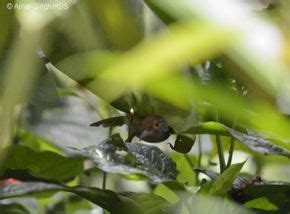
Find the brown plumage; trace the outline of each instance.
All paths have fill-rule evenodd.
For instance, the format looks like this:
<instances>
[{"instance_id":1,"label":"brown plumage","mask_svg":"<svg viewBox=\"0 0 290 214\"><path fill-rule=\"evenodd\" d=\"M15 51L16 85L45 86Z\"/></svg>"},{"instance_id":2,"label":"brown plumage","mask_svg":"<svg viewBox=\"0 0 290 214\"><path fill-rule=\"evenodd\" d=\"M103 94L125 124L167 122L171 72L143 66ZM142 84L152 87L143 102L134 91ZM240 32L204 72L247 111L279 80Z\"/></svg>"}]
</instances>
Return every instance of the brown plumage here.
<instances>
[{"instance_id":1,"label":"brown plumage","mask_svg":"<svg viewBox=\"0 0 290 214\"><path fill-rule=\"evenodd\" d=\"M102 125L105 127L109 127L120 126L126 124L127 124L128 128L128 137L126 141L127 142L131 142L132 140L135 136L144 141L154 143L161 142L167 139L173 132L173 130L164 119L160 116L156 115L152 115L143 117L139 117L132 115L127 115L129 116L114 117L99 121L95 123L91 124L91 126L97 126Z\"/></svg>"}]
</instances>

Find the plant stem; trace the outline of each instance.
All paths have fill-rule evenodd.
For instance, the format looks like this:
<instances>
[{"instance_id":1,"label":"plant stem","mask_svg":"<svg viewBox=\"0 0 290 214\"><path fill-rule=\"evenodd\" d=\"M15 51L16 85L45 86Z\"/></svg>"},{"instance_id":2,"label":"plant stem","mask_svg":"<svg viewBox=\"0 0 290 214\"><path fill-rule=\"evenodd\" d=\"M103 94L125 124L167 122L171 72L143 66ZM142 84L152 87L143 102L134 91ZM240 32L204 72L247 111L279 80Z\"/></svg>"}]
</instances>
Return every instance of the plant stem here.
<instances>
[{"instance_id":1,"label":"plant stem","mask_svg":"<svg viewBox=\"0 0 290 214\"><path fill-rule=\"evenodd\" d=\"M105 190L106 188L106 187L107 173L105 172L103 172L103 176L102 189ZM106 214L106 210L104 208L103 210L103 214Z\"/></svg>"},{"instance_id":2,"label":"plant stem","mask_svg":"<svg viewBox=\"0 0 290 214\"><path fill-rule=\"evenodd\" d=\"M103 172L103 176L102 189L106 190L104 189L106 189L106 185L107 173L105 172Z\"/></svg>"},{"instance_id":3,"label":"plant stem","mask_svg":"<svg viewBox=\"0 0 290 214\"><path fill-rule=\"evenodd\" d=\"M198 156L197 165L200 169L201 166L202 156L202 150L201 139L201 135L196 136L198 137ZM198 182L198 178L199 172L196 172L196 182Z\"/></svg>"},{"instance_id":4,"label":"plant stem","mask_svg":"<svg viewBox=\"0 0 290 214\"><path fill-rule=\"evenodd\" d=\"M218 135L216 135L216 141L218 154L220 166L220 173L222 173L225 169L226 168L225 161L224 157L222 144L220 138L220 136Z\"/></svg>"},{"instance_id":5,"label":"plant stem","mask_svg":"<svg viewBox=\"0 0 290 214\"><path fill-rule=\"evenodd\" d=\"M218 154L220 167L220 173L222 173L225 169L226 168L224 155L223 150L223 149L220 136L218 135L216 135L216 141ZM216 121L219 122L219 116L218 111L217 109L216 116Z\"/></svg>"},{"instance_id":6,"label":"plant stem","mask_svg":"<svg viewBox=\"0 0 290 214\"><path fill-rule=\"evenodd\" d=\"M231 139L229 151L229 155L227 163L226 168L230 167L231 163L232 163L232 159L234 150L234 138L232 137Z\"/></svg>"}]
</instances>

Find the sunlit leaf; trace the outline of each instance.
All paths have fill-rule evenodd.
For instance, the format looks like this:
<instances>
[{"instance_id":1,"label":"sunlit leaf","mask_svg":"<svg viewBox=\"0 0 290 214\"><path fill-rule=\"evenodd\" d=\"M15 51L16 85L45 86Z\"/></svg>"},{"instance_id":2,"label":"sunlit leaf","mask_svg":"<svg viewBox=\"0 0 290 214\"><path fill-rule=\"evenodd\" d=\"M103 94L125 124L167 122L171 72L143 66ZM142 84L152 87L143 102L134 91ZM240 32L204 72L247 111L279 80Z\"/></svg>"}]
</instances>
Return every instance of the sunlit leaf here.
<instances>
[{"instance_id":1,"label":"sunlit leaf","mask_svg":"<svg viewBox=\"0 0 290 214\"><path fill-rule=\"evenodd\" d=\"M247 202L243 205L247 208L266 210L270 211L270 210L274 211L272 210L277 210L278 208L275 204L271 203L268 199L264 197L260 197L260 198L255 199Z\"/></svg>"},{"instance_id":2,"label":"sunlit leaf","mask_svg":"<svg viewBox=\"0 0 290 214\"><path fill-rule=\"evenodd\" d=\"M212 186L212 188L210 192L211 195L222 196L223 196L231 189L232 185L238 174L242 168L245 162L240 163L234 164L228 168L218 177L217 177Z\"/></svg>"}]
</instances>

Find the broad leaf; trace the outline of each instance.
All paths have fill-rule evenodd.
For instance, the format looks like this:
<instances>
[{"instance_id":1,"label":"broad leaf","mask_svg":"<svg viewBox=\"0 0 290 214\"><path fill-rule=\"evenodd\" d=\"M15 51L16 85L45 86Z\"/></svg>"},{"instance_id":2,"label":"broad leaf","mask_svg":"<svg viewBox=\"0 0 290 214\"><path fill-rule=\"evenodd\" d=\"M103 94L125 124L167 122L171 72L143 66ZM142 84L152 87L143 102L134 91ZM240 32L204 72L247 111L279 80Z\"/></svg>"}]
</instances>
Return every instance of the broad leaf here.
<instances>
[{"instance_id":1,"label":"broad leaf","mask_svg":"<svg viewBox=\"0 0 290 214\"><path fill-rule=\"evenodd\" d=\"M228 130L223 124L216 122L208 121L210 122L205 122L191 128L186 131L185 132L185 133L200 134L209 134L218 135L227 136L231 136L231 135Z\"/></svg>"},{"instance_id":2,"label":"broad leaf","mask_svg":"<svg viewBox=\"0 0 290 214\"><path fill-rule=\"evenodd\" d=\"M0 207L1 213L10 214L28 214L30 213L25 207L20 204L13 203L11 204L1 204Z\"/></svg>"},{"instance_id":3,"label":"broad leaf","mask_svg":"<svg viewBox=\"0 0 290 214\"><path fill-rule=\"evenodd\" d=\"M82 197L112 213L168 213L169 204L166 200L159 196L151 194L137 194L133 193L127 194L117 194L112 191L108 190L103 190L98 188L79 186L71 187L61 184L56 184L40 182L22 182L18 184L9 184L0 186L0 199L4 199L14 197L25 196L27 195L45 192L54 192L63 191L70 192Z\"/></svg>"},{"instance_id":4,"label":"broad leaf","mask_svg":"<svg viewBox=\"0 0 290 214\"><path fill-rule=\"evenodd\" d=\"M263 197L268 199L276 205L280 203L280 204L285 202L290 199L289 197L290 189L290 183L285 182L281 182L267 181L261 179L257 179L257 177L253 177L237 176L235 180L233 181L229 192L233 199L237 201L242 203ZM203 170L198 168L193 169L200 172L205 174L215 181L216 179L220 177L218 173L212 172L207 170ZM256 206L260 206L260 204L266 203L265 199L261 199L257 202ZM273 204L268 204L268 209L274 208ZM254 206L254 202L249 204L249 206ZM279 199L280 196L285 199ZM265 204L265 209L267 208ZM278 206L281 207L281 205Z\"/></svg>"},{"instance_id":5,"label":"broad leaf","mask_svg":"<svg viewBox=\"0 0 290 214\"><path fill-rule=\"evenodd\" d=\"M77 186L79 187L69 187L64 185L58 184L47 183L39 182L23 182L18 184L11 184L0 186L0 199L23 196L36 193L45 192L50 192L65 191L74 193L102 207L107 210L112 212L117 210L121 203L121 201L117 195L113 192L108 190L104 190L96 188L83 187Z\"/></svg>"},{"instance_id":6,"label":"broad leaf","mask_svg":"<svg viewBox=\"0 0 290 214\"><path fill-rule=\"evenodd\" d=\"M266 155L268 154L277 155L283 155L288 157L289 159L290 155L290 151L279 146L270 141L256 135L252 133L246 134L237 131L233 129L229 129L230 134L237 139L246 145L253 150Z\"/></svg>"},{"instance_id":7,"label":"broad leaf","mask_svg":"<svg viewBox=\"0 0 290 214\"><path fill-rule=\"evenodd\" d=\"M169 144L171 148L172 149L178 152L182 153L186 153L190 152L191 149L195 142L195 136L177 135L175 142L173 147L171 144Z\"/></svg>"},{"instance_id":8,"label":"broad leaf","mask_svg":"<svg viewBox=\"0 0 290 214\"><path fill-rule=\"evenodd\" d=\"M157 147L145 144L137 143L126 143L125 145L119 135L115 135L110 138L106 140L98 145L93 145L80 150L83 156L87 157L95 163L97 167L107 172L125 174L140 174L148 176L152 181L156 183L168 181L175 179L176 175L176 166L174 162L164 153Z\"/></svg>"},{"instance_id":9,"label":"broad leaf","mask_svg":"<svg viewBox=\"0 0 290 214\"><path fill-rule=\"evenodd\" d=\"M52 73L46 70L42 70L34 87L32 95L29 102L29 106L30 114L29 118L31 122L38 122L41 118L41 114L45 109L55 107L59 102L59 97L57 91L56 84L52 75Z\"/></svg>"},{"instance_id":10,"label":"broad leaf","mask_svg":"<svg viewBox=\"0 0 290 214\"><path fill-rule=\"evenodd\" d=\"M7 153L5 158L1 166L1 171L2 175L5 169L26 169L35 174L41 177L58 180L65 180L70 179L79 174L83 171L83 159L78 157L79 158L71 158L65 157L55 153L47 151L41 152L36 152L25 146L18 145L16 146L12 146L7 149Z\"/></svg>"},{"instance_id":11,"label":"broad leaf","mask_svg":"<svg viewBox=\"0 0 290 214\"><path fill-rule=\"evenodd\" d=\"M211 134L227 136L231 136L238 140L254 151L267 155L267 154L276 155L282 155L288 157L290 157L290 151L286 149L288 145L286 144L289 144L280 140L268 140L262 137L261 137L254 133L249 131L246 133L230 128L220 123L214 122L206 122L191 128L186 131L185 133L197 134ZM282 147L285 146L285 148Z\"/></svg>"},{"instance_id":12,"label":"broad leaf","mask_svg":"<svg viewBox=\"0 0 290 214\"><path fill-rule=\"evenodd\" d=\"M211 195L222 196L223 196L231 189L232 185L238 174L242 168L245 162L240 163L234 164L228 168L218 177L217 177L212 186L212 188L210 192Z\"/></svg>"},{"instance_id":13,"label":"broad leaf","mask_svg":"<svg viewBox=\"0 0 290 214\"><path fill-rule=\"evenodd\" d=\"M148 214L160 214L164 213L165 214L170 212L171 204L166 200L164 198L154 194L146 193L137 193L130 196L129 195L130 199L131 199L138 204L139 212L145 213Z\"/></svg>"},{"instance_id":14,"label":"broad leaf","mask_svg":"<svg viewBox=\"0 0 290 214\"><path fill-rule=\"evenodd\" d=\"M110 127L121 126L125 124L126 124L126 116L121 116L117 117L113 117L101 120L94 123L90 124L90 126L98 126L102 125L104 127Z\"/></svg>"},{"instance_id":15,"label":"broad leaf","mask_svg":"<svg viewBox=\"0 0 290 214\"><path fill-rule=\"evenodd\" d=\"M270 211L277 210L278 208L275 204L271 203L266 197L262 197L246 202L244 205L246 208L267 210Z\"/></svg>"}]
</instances>

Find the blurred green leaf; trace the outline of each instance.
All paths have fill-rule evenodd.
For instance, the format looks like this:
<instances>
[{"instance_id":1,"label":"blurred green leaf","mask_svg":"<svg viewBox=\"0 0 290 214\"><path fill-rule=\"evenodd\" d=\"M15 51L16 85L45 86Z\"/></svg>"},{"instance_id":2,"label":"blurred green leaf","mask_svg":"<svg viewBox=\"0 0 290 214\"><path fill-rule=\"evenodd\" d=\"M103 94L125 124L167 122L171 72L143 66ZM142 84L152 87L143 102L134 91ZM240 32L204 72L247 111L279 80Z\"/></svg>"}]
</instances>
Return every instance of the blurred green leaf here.
<instances>
[{"instance_id":1,"label":"blurred green leaf","mask_svg":"<svg viewBox=\"0 0 290 214\"><path fill-rule=\"evenodd\" d=\"M232 185L238 174L242 168L245 162L243 162L241 163L233 164L228 168L218 177L216 179L213 183L212 188L210 192L211 195L222 196L226 195L229 190L231 189Z\"/></svg>"},{"instance_id":2,"label":"blurred green leaf","mask_svg":"<svg viewBox=\"0 0 290 214\"><path fill-rule=\"evenodd\" d=\"M55 82L51 72L44 70L45 71L41 71L39 76L35 83L31 98L30 97L29 106L31 111L30 114L30 118L29 118L32 122L36 122L40 120L41 114L45 109L55 107L59 102L59 98Z\"/></svg>"},{"instance_id":3,"label":"blurred green leaf","mask_svg":"<svg viewBox=\"0 0 290 214\"><path fill-rule=\"evenodd\" d=\"M83 187L79 186L73 187L69 187L64 185L39 182L23 182L18 184L12 184L4 185L0 186L0 198L3 199L7 198L23 196L38 193L46 192L50 192L65 191L74 193L110 211L115 214L118 209L122 210L121 209L121 201L118 196L114 192L107 190L102 190L97 188Z\"/></svg>"},{"instance_id":4,"label":"blurred green leaf","mask_svg":"<svg viewBox=\"0 0 290 214\"><path fill-rule=\"evenodd\" d=\"M154 214L169 213L171 208L170 206L171 204L166 200L164 198L154 194L144 193L138 193L131 196L130 195L130 199L134 200L138 205L139 208L140 206L140 212L144 212L146 214Z\"/></svg>"},{"instance_id":5,"label":"blurred green leaf","mask_svg":"<svg viewBox=\"0 0 290 214\"><path fill-rule=\"evenodd\" d=\"M159 184L155 187L155 188L153 192L156 195L158 195L164 198L171 203L175 203L179 201L179 197L178 196L175 192L175 191L170 188L166 185L162 183L161 183Z\"/></svg>"},{"instance_id":6,"label":"blurred green leaf","mask_svg":"<svg viewBox=\"0 0 290 214\"><path fill-rule=\"evenodd\" d=\"M9 184L0 186L0 199L23 196L39 193L46 192L53 192L64 191L74 193L105 209L111 213L167 213L166 211L169 207L169 203L161 197L153 194L140 193L138 194L134 193L126 194L117 194L112 191L108 190L104 190L97 188L80 186L70 187L65 185L39 182L22 182L18 184Z\"/></svg>"},{"instance_id":7,"label":"blurred green leaf","mask_svg":"<svg viewBox=\"0 0 290 214\"><path fill-rule=\"evenodd\" d=\"M218 53L223 45L230 45L233 38L233 33L227 29L216 29L212 26L202 25L204 26L183 23L170 28L170 33L164 32L153 40L142 43L135 48L122 55L117 62L107 68L99 76L98 80L92 82L92 87L99 87L100 84L105 85L109 84L113 87L106 91L107 100L112 100L118 97L122 94L130 89L138 89L154 80L158 80L166 76L170 73L175 72L181 64L189 60L197 62ZM144 63L144 59L146 59L146 63Z\"/></svg>"},{"instance_id":8,"label":"blurred green leaf","mask_svg":"<svg viewBox=\"0 0 290 214\"><path fill-rule=\"evenodd\" d=\"M277 210L278 208L275 204L271 203L268 199L264 197L259 197L261 198L257 198L253 200L247 202L243 205L247 208L258 209L264 210L271 211Z\"/></svg>"},{"instance_id":9,"label":"blurred green leaf","mask_svg":"<svg viewBox=\"0 0 290 214\"><path fill-rule=\"evenodd\" d=\"M16 133L18 140L20 144L30 148L31 149L36 152L50 151L56 153L63 156L64 152L51 143L39 137L28 131L23 129L19 129L17 133Z\"/></svg>"},{"instance_id":10,"label":"blurred green leaf","mask_svg":"<svg viewBox=\"0 0 290 214\"><path fill-rule=\"evenodd\" d=\"M6 153L7 154L1 166L1 170L3 174L5 169L27 169L31 172L41 177L47 178L55 180L63 180L70 179L77 175L81 173L83 169L83 158L72 158L64 157L58 154L51 152L47 151L41 152L36 152L29 148L25 146L18 145L16 146L12 146L7 148Z\"/></svg>"},{"instance_id":11,"label":"blurred green leaf","mask_svg":"<svg viewBox=\"0 0 290 214\"><path fill-rule=\"evenodd\" d=\"M28 214L30 213L25 207L20 204L14 203L10 204L1 204L0 207L1 212L7 214Z\"/></svg>"},{"instance_id":12,"label":"blurred green leaf","mask_svg":"<svg viewBox=\"0 0 290 214\"><path fill-rule=\"evenodd\" d=\"M227 136L231 136L231 135L228 130L223 124L216 122L208 121L210 122L205 122L200 124L185 131L185 133L200 134L209 134L218 135Z\"/></svg>"}]
</instances>

